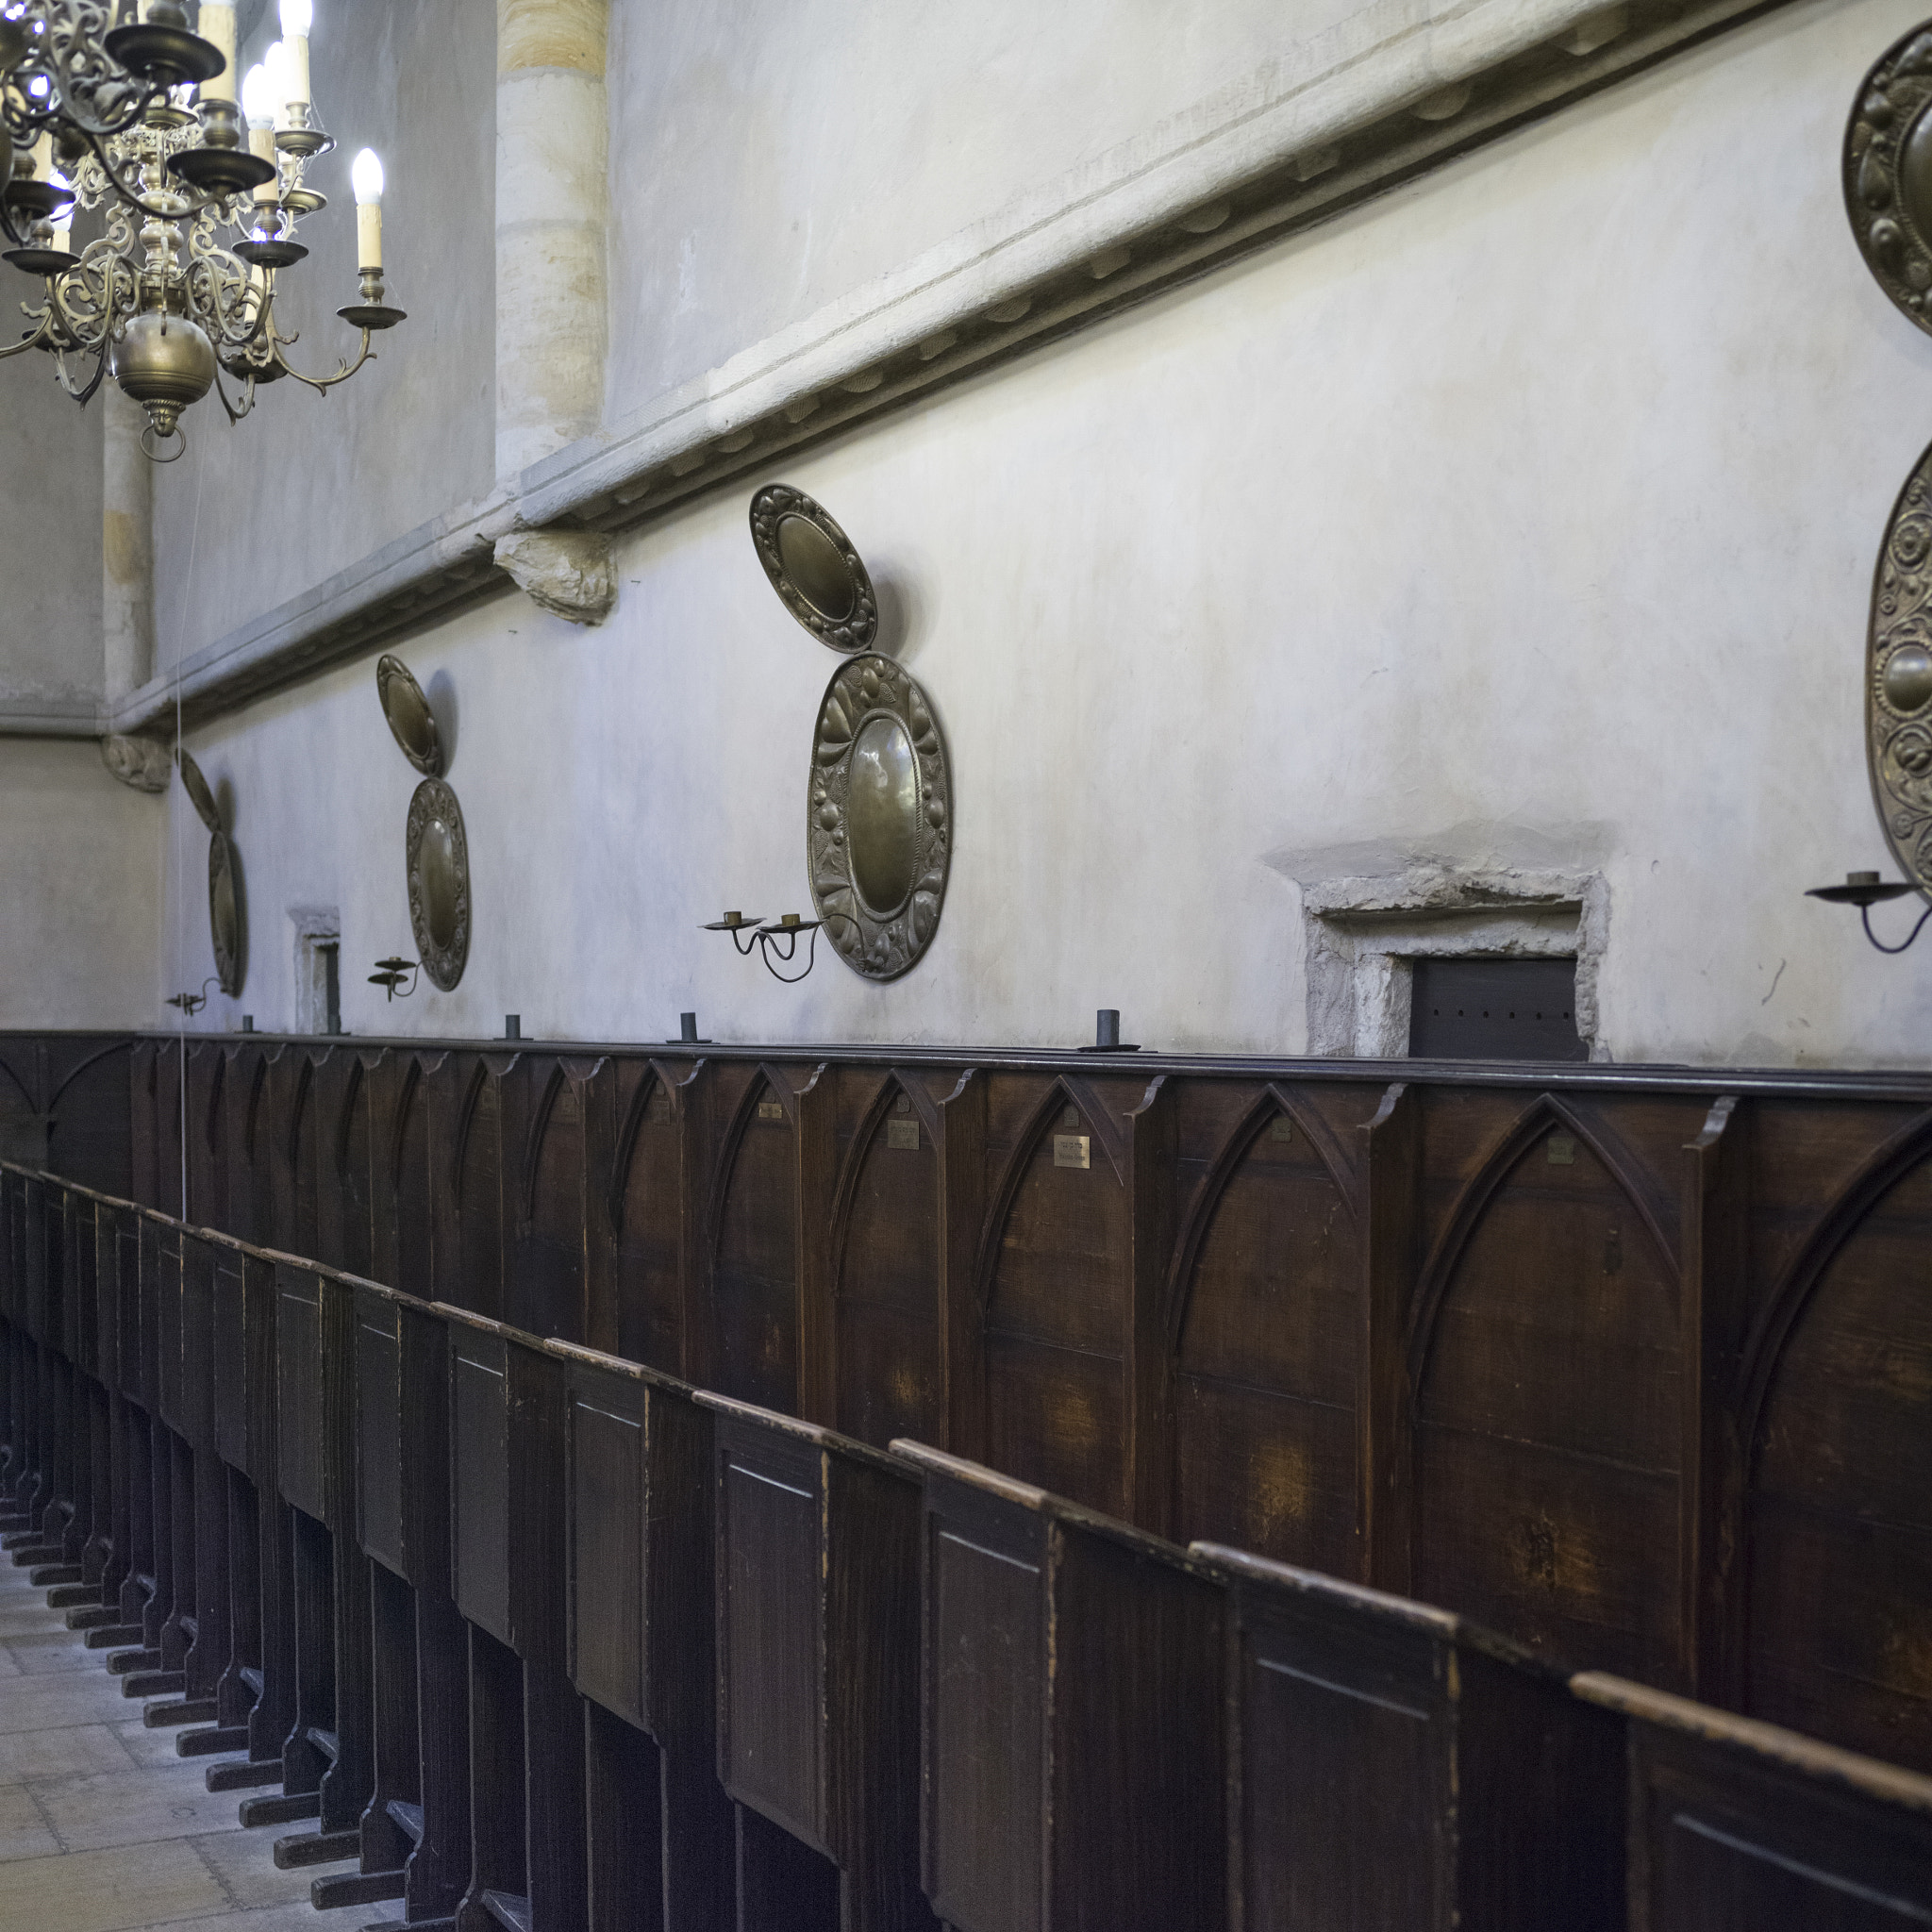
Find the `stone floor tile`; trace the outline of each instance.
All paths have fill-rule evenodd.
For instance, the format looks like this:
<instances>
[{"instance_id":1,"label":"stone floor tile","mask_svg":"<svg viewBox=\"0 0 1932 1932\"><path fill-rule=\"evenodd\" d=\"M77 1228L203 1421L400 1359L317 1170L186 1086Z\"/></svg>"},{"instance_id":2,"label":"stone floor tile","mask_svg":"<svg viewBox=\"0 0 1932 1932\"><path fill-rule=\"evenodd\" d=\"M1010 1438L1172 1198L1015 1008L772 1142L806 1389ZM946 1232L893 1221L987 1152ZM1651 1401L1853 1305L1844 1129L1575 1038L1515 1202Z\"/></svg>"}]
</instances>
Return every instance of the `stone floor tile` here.
<instances>
[{"instance_id":1,"label":"stone floor tile","mask_svg":"<svg viewBox=\"0 0 1932 1932\"><path fill-rule=\"evenodd\" d=\"M62 1848L75 1851L240 1829L237 1799L234 1793L210 1793L206 1788L202 1762L177 1759L174 1765L95 1773L62 1778L35 1780L25 1788L52 1825Z\"/></svg>"},{"instance_id":2,"label":"stone floor tile","mask_svg":"<svg viewBox=\"0 0 1932 1932\"><path fill-rule=\"evenodd\" d=\"M59 1852L64 1848L49 1827L34 1800L31 1790L24 1785L0 1786L0 1864L9 1860L33 1857ZM6 1880L0 1879L0 1898L6 1897ZM5 1920L5 1907L0 1906L0 1922Z\"/></svg>"},{"instance_id":3,"label":"stone floor tile","mask_svg":"<svg viewBox=\"0 0 1932 1932\"><path fill-rule=\"evenodd\" d=\"M87 1650L77 1641L74 1633L59 1625L42 1631L0 1632L0 1657L9 1660L15 1671L27 1675L40 1675L89 1669L106 1675L103 1652Z\"/></svg>"},{"instance_id":4,"label":"stone floor tile","mask_svg":"<svg viewBox=\"0 0 1932 1932\"><path fill-rule=\"evenodd\" d=\"M289 1825L236 1830L182 1841L193 1845L219 1880L229 1898L240 1907L275 1906L307 1901L311 1879L321 1873L342 1868L312 1867L288 1871L277 1870L273 1863L273 1846L279 1837L315 1829L312 1821ZM372 1920L387 1916L377 1911L369 1915Z\"/></svg>"},{"instance_id":5,"label":"stone floor tile","mask_svg":"<svg viewBox=\"0 0 1932 1932\"><path fill-rule=\"evenodd\" d=\"M0 1735L116 1721L130 1708L118 1682L103 1673L67 1672L36 1678L11 1678L0 1683Z\"/></svg>"},{"instance_id":6,"label":"stone floor tile","mask_svg":"<svg viewBox=\"0 0 1932 1932\"><path fill-rule=\"evenodd\" d=\"M229 1902L222 1886L188 1839L97 1851L14 1859L6 1865L0 1883L7 1924L37 1932L114 1932L218 1912Z\"/></svg>"},{"instance_id":7,"label":"stone floor tile","mask_svg":"<svg viewBox=\"0 0 1932 1932\"><path fill-rule=\"evenodd\" d=\"M359 1927L381 1919L401 1917L400 1904L341 1907L320 1915L305 1899L301 1903L232 1910L214 1917L170 1923L166 1932L359 1932Z\"/></svg>"},{"instance_id":8,"label":"stone floor tile","mask_svg":"<svg viewBox=\"0 0 1932 1932\"><path fill-rule=\"evenodd\" d=\"M109 1724L135 1763L142 1765L175 1765L188 1761L180 1759L176 1746L176 1740L182 1726L148 1729L140 1714L142 1707L140 1703L129 1704L124 1701ZM205 1767L208 1759L199 1761Z\"/></svg>"},{"instance_id":9,"label":"stone floor tile","mask_svg":"<svg viewBox=\"0 0 1932 1932\"><path fill-rule=\"evenodd\" d=\"M30 1778L50 1777L92 1771L123 1771L134 1762L111 1726L97 1724L75 1725L43 1731L0 1735L0 1786L19 1783Z\"/></svg>"}]
</instances>

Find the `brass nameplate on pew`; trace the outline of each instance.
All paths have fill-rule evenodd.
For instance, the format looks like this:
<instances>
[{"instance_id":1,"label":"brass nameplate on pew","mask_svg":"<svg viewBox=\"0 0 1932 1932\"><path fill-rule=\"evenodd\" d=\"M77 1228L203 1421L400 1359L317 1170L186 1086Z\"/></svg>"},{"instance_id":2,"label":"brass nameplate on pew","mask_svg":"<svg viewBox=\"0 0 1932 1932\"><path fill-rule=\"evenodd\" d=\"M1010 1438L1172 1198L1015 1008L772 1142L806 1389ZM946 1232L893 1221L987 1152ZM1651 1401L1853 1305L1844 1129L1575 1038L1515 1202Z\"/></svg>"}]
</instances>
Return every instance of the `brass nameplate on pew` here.
<instances>
[{"instance_id":1,"label":"brass nameplate on pew","mask_svg":"<svg viewBox=\"0 0 1932 1932\"><path fill-rule=\"evenodd\" d=\"M1284 1142L1291 1141L1293 1135L1292 1122L1286 1116L1277 1115L1272 1120L1270 1127L1270 1138L1274 1141Z\"/></svg>"},{"instance_id":2,"label":"brass nameplate on pew","mask_svg":"<svg viewBox=\"0 0 1932 1932\"><path fill-rule=\"evenodd\" d=\"M765 1100L758 1103L758 1117L762 1122L783 1122L787 1116L782 1103L774 1100Z\"/></svg>"},{"instance_id":3,"label":"brass nameplate on pew","mask_svg":"<svg viewBox=\"0 0 1932 1932\"><path fill-rule=\"evenodd\" d=\"M1546 1157L1548 1165L1574 1165L1576 1144L1574 1137L1566 1134L1553 1134L1546 1143Z\"/></svg>"},{"instance_id":4,"label":"brass nameplate on pew","mask_svg":"<svg viewBox=\"0 0 1932 1932\"><path fill-rule=\"evenodd\" d=\"M887 1121L887 1146L891 1150L915 1151L921 1146L919 1125L916 1120L891 1117Z\"/></svg>"},{"instance_id":5,"label":"brass nameplate on pew","mask_svg":"<svg viewBox=\"0 0 1932 1932\"><path fill-rule=\"evenodd\" d=\"M1056 1167L1084 1170L1090 1169L1090 1138L1084 1135L1056 1134L1054 1138L1054 1162Z\"/></svg>"}]
</instances>

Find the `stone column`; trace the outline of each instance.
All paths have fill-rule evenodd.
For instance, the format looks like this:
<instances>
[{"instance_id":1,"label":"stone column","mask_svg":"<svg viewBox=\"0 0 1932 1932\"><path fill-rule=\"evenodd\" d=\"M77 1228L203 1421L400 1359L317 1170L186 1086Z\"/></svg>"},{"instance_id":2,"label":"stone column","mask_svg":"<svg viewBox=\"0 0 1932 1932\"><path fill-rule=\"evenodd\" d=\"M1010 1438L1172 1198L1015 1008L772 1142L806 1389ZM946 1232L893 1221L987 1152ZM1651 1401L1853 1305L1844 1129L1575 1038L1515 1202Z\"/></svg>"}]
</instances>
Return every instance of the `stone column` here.
<instances>
[{"instance_id":1,"label":"stone column","mask_svg":"<svg viewBox=\"0 0 1932 1932\"><path fill-rule=\"evenodd\" d=\"M96 400L104 414L102 591L104 707L110 714L117 702L151 680L154 673L152 508L152 465L139 444L147 421L143 410L110 382L103 384ZM102 741L102 758L113 775L137 789L156 792L165 788L170 769L166 748L155 741L108 734Z\"/></svg>"},{"instance_id":2,"label":"stone column","mask_svg":"<svg viewBox=\"0 0 1932 1932\"><path fill-rule=\"evenodd\" d=\"M608 95L605 77L609 0L497 0L496 291L496 470L500 482L596 428L602 412L608 331L607 221ZM495 560L543 608L580 625L601 622L615 602L608 539L591 530L516 528L495 543Z\"/></svg>"}]
</instances>

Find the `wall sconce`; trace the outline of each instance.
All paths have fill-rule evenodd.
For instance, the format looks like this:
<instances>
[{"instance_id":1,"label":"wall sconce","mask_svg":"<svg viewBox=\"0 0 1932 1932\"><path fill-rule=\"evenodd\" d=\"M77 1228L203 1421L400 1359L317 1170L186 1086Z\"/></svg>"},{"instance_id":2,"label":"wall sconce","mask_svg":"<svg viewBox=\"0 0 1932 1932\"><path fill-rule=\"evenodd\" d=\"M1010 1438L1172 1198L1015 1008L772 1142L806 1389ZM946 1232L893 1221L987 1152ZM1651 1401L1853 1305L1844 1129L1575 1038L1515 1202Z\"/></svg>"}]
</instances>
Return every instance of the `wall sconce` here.
<instances>
[{"instance_id":1,"label":"wall sconce","mask_svg":"<svg viewBox=\"0 0 1932 1932\"><path fill-rule=\"evenodd\" d=\"M756 915L748 918L738 910L727 911L720 921L706 924L701 930L728 932L740 956L749 956L755 942L758 946L766 968L784 984L795 984L808 974L815 960L815 936L821 921L804 921L797 913L789 913L773 922L765 922ZM775 953L778 961L789 963L795 958L796 938L802 933L811 933L806 968L797 974L784 974L773 961L778 939L785 940L785 951ZM741 932L746 936L741 942Z\"/></svg>"},{"instance_id":2,"label":"wall sconce","mask_svg":"<svg viewBox=\"0 0 1932 1932\"><path fill-rule=\"evenodd\" d=\"M185 1016L191 1017L205 1007L208 997L208 989L220 983L218 976L211 976L203 982L200 991L196 992L182 991L169 997L165 1003L180 1009Z\"/></svg>"},{"instance_id":3,"label":"wall sconce","mask_svg":"<svg viewBox=\"0 0 1932 1932\"><path fill-rule=\"evenodd\" d=\"M1903 943L1890 946L1879 941L1871 928L1869 915L1871 906L1909 894L1916 889L1905 881L1883 881L1877 872L1853 872L1842 884L1809 890L1807 894L1830 904L1857 905L1867 939L1879 952L1893 956L1908 949L1932 915L1932 907L1927 908Z\"/></svg>"},{"instance_id":4,"label":"wall sconce","mask_svg":"<svg viewBox=\"0 0 1932 1932\"><path fill-rule=\"evenodd\" d=\"M407 959L398 956L375 961L377 970L368 976L370 983L383 985L386 990L386 999L391 1001L398 997L406 998L411 996L416 989L417 977L420 971L420 962ZM408 991L399 991L406 976L409 981Z\"/></svg>"}]
</instances>

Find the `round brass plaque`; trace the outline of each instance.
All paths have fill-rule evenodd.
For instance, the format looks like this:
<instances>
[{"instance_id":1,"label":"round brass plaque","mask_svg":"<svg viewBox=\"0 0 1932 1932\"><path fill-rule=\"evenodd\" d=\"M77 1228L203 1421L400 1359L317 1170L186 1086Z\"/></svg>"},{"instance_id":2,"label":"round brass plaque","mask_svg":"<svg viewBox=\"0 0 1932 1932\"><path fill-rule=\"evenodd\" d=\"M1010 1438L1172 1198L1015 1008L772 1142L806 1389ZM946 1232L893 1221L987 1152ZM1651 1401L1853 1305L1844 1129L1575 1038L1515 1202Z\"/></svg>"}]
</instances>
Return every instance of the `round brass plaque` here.
<instances>
[{"instance_id":1,"label":"round brass plaque","mask_svg":"<svg viewBox=\"0 0 1932 1932\"><path fill-rule=\"evenodd\" d=\"M799 623L827 646L846 653L864 650L875 641L878 616L872 583L863 562L838 523L809 496L789 485L774 484L760 489L750 501L750 526L755 547L768 576L782 602Z\"/></svg>"},{"instance_id":2,"label":"round brass plaque","mask_svg":"<svg viewBox=\"0 0 1932 1932\"><path fill-rule=\"evenodd\" d=\"M1877 567L1866 659L1866 715L1869 768L1875 804L1889 842L1907 877L1922 893L1932 899L1932 450L1926 450L1910 476L1888 524Z\"/></svg>"},{"instance_id":3,"label":"round brass plaque","mask_svg":"<svg viewBox=\"0 0 1932 1932\"><path fill-rule=\"evenodd\" d=\"M411 923L423 969L441 991L452 991L459 982L466 963L471 931L471 900L465 829L458 802L449 785L430 777L417 787L409 806L407 831L407 872Z\"/></svg>"},{"instance_id":4,"label":"round brass plaque","mask_svg":"<svg viewBox=\"0 0 1932 1932\"><path fill-rule=\"evenodd\" d=\"M897 978L919 961L936 933L949 869L951 835L950 781L944 744L925 694L908 672L887 658L868 653L841 667L826 689L817 724L808 797L808 858L816 911L840 957L860 975L883 981Z\"/></svg>"},{"instance_id":5,"label":"round brass plaque","mask_svg":"<svg viewBox=\"0 0 1932 1932\"><path fill-rule=\"evenodd\" d=\"M242 982L242 934L231 846L224 834L217 829L210 835L208 886L211 941L220 987L224 994L233 998L241 992Z\"/></svg>"},{"instance_id":6,"label":"round brass plaque","mask_svg":"<svg viewBox=\"0 0 1932 1932\"><path fill-rule=\"evenodd\" d=\"M397 658L387 654L379 658L376 670L379 698L394 739L411 764L420 772L433 778L443 774L443 755L437 724L425 696L411 671Z\"/></svg>"},{"instance_id":7,"label":"round brass plaque","mask_svg":"<svg viewBox=\"0 0 1932 1932\"><path fill-rule=\"evenodd\" d=\"M1842 183L1850 224L1866 263L1887 295L1915 325L1932 333L1932 31L1921 25L1893 45L1865 77L1850 118L1842 157Z\"/></svg>"},{"instance_id":8,"label":"round brass plaque","mask_svg":"<svg viewBox=\"0 0 1932 1932\"><path fill-rule=\"evenodd\" d=\"M219 834L222 829L220 813L212 792L193 758L183 749L177 747L175 759L182 784L203 824L210 833Z\"/></svg>"}]
</instances>

